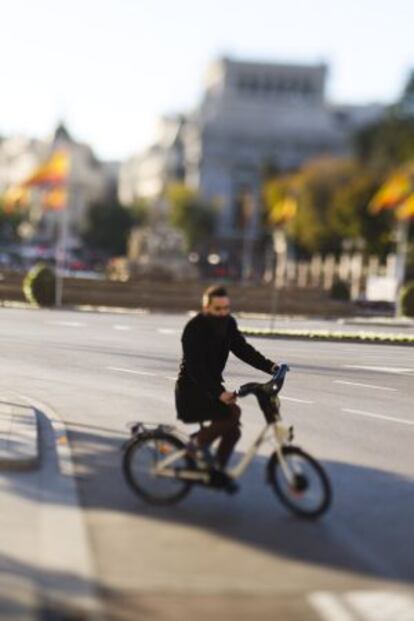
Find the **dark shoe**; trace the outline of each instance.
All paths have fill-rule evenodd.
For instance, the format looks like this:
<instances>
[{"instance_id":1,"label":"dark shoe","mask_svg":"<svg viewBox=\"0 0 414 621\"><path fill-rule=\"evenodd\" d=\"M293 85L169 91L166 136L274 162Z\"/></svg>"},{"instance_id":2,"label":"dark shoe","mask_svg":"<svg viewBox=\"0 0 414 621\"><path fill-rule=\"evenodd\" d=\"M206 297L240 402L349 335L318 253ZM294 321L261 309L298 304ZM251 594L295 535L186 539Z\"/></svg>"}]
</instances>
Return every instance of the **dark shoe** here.
<instances>
[{"instance_id":1,"label":"dark shoe","mask_svg":"<svg viewBox=\"0 0 414 621\"><path fill-rule=\"evenodd\" d=\"M239 486L237 482L233 479L230 477L228 477L228 480L225 486L225 491L229 494L234 494L238 492L239 490Z\"/></svg>"},{"instance_id":2,"label":"dark shoe","mask_svg":"<svg viewBox=\"0 0 414 621\"><path fill-rule=\"evenodd\" d=\"M211 486L225 491L230 494L233 494L239 491L239 487L237 483L223 470L215 468L211 471L210 484Z\"/></svg>"},{"instance_id":3,"label":"dark shoe","mask_svg":"<svg viewBox=\"0 0 414 621\"><path fill-rule=\"evenodd\" d=\"M203 468L214 468L215 463L214 458L210 451L206 448L199 447L197 443L192 440L186 445L186 453L188 457L195 461L197 466Z\"/></svg>"}]
</instances>

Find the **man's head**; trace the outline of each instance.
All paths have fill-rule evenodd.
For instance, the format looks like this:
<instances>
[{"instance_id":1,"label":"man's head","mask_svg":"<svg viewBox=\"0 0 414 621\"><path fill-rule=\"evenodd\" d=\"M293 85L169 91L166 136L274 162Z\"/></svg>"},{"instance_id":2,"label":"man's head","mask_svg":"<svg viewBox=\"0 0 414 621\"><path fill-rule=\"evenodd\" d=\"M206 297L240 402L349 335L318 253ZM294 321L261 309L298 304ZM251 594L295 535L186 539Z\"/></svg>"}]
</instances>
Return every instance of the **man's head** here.
<instances>
[{"instance_id":1,"label":"man's head","mask_svg":"<svg viewBox=\"0 0 414 621\"><path fill-rule=\"evenodd\" d=\"M230 313L230 300L226 289L222 286L213 286L208 287L205 291L202 298L202 306L204 314L216 317L227 317Z\"/></svg>"}]
</instances>

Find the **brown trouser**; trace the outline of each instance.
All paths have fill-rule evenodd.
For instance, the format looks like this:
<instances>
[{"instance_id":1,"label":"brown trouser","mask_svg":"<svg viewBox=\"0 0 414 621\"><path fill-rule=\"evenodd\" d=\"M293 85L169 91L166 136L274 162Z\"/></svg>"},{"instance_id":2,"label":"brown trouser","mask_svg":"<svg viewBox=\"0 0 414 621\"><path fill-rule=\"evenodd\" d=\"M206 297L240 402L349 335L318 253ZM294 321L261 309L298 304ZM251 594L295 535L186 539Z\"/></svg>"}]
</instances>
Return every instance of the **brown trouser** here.
<instances>
[{"instance_id":1,"label":"brown trouser","mask_svg":"<svg viewBox=\"0 0 414 621\"><path fill-rule=\"evenodd\" d=\"M216 456L218 462L221 467L225 467L232 453L234 447L241 435L240 424L241 409L234 404L227 406L229 413L212 421L208 427L204 427L196 435L197 441L200 447L209 447L217 438L221 437Z\"/></svg>"}]
</instances>

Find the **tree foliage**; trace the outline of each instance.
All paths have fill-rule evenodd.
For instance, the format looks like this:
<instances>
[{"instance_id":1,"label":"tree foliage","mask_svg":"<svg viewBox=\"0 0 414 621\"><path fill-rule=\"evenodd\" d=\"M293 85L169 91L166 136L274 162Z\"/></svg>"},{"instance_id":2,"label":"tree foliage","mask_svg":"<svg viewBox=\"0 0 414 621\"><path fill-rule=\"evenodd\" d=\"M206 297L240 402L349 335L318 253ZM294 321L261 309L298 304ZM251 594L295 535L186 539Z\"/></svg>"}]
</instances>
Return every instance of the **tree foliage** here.
<instances>
[{"instance_id":1,"label":"tree foliage","mask_svg":"<svg viewBox=\"0 0 414 621\"><path fill-rule=\"evenodd\" d=\"M129 232L134 223L134 217L130 210L115 202L109 203L98 203L94 204L88 209L86 225L82 235L84 242L92 248L106 253L112 256L125 254Z\"/></svg>"},{"instance_id":2,"label":"tree foliage","mask_svg":"<svg viewBox=\"0 0 414 621\"><path fill-rule=\"evenodd\" d=\"M414 116L401 116L397 108L390 111L384 119L360 130L354 137L354 146L357 159L360 164L371 169L380 177L384 177L397 167L410 160L414 159Z\"/></svg>"},{"instance_id":3,"label":"tree foliage","mask_svg":"<svg viewBox=\"0 0 414 621\"><path fill-rule=\"evenodd\" d=\"M19 225L23 222L25 217L23 212L19 207L11 211L5 208L4 203L2 199L0 199L0 239L7 241L16 241L18 237L17 232Z\"/></svg>"},{"instance_id":4,"label":"tree foliage","mask_svg":"<svg viewBox=\"0 0 414 621\"><path fill-rule=\"evenodd\" d=\"M378 187L377 177L369 170L361 168L355 160L325 157L308 162L298 173L273 178L265 184L264 199L268 214L287 196L295 197L297 208L295 216L286 223L286 231L298 251L307 254L318 252L325 254L330 252L339 253L345 240L351 245L360 245L362 239L370 252L383 252L391 242L390 214L386 213L374 216L368 210L369 201Z\"/></svg>"},{"instance_id":5,"label":"tree foliage","mask_svg":"<svg viewBox=\"0 0 414 621\"><path fill-rule=\"evenodd\" d=\"M267 227L283 226L298 251L308 254L317 253L340 252L344 244L351 248L364 246L367 252L383 255L390 251L394 242L395 217L392 209L373 214L369 208L370 200L392 173L414 160L414 71L412 71L399 101L388 109L384 117L357 132L353 140L353 154L347 159L325 157L308 162L296 173L285 175L273 171L265 177L263 188L263 200L267 215ZM291 213L284 221L280 211L294 203L297 207L293 218Z\"/></svg>"},{"instance_id":6,"label":"tree foliage","mask_svg":"<svg viewBox=\"0 0 414 621\"><path fill-rule=\"evenodd\" d=\"M128 208L133 220L133 225L139 227L144 226L148 223L149 217L149 205L145 200L141 199L136 201Z\"/></svg>"},{"instance_id":7,"label":"tree foliage","mask_svg":"<svg viewBox=\"0 0 414 621\"><path fill-rule=\"evenodd\" d=\"M215 230L216 222L216 211L213 205L201 199L198 193L182 183L174 183L169 185L166 191L166 197L170 207L170 220L172 225L182 231L185 237L187 249L192 250L198 248L212 236Z\"/></svg>"},{"instance_id":8,"label":"tree foliage","mask_svg":"<svg viewBox=\"0 0 414 621\"><path fill-rule=\"evenodd\" d=\"M414 159L414 70L409 75L407 82L399 100L393 105L389 107L384 117L372 124L361 129L355 134L353 143L356 157L361 164L374 170L377 175L384 177L396 168L409 161Z\"/></svg>"}]
</instances>

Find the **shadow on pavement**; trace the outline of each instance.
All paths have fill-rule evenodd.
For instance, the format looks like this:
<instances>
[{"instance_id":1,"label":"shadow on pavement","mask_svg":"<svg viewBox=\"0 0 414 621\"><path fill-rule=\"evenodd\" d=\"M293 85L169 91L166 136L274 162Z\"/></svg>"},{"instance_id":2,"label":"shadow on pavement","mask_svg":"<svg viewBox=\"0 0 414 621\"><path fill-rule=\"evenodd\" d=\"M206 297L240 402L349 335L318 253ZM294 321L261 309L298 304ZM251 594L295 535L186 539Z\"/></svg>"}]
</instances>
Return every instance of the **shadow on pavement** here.
<instances>
[{"instance_id":1,"label":"shadow on pavement","mask_svg":"<svg viewBox=\"0 0 414 621\"><path fill-rule=\"evenodd\" d=\"M280 503L265 479L266 458L257 457L240 482L242 490L235 496L228 496L223 493L195 487L188 497L180 504L165 508L154 508L140 500L126 484L122 471L122 446L128 436L113 429L66 421L75 464L76 476L81 502L86 511L107 510L118 520L110 537L117 537L117 529L122 528L121 515L138 517L167 524L186 525L259 550L270 556L283 557L319 566L357 573L370 577L413 583L414 569L410 542L414 520L414 481L385 471L331 461L323 463L332 481L334 494L333 507L327 515L315 522L304 521L290 514ZM36 488L21 484L19 475L15 474L9 481L13 492L52 506L65 504L64 497L52 489L44 490L41 496ZM51 443L51 422L40 412L41 430L41 443ZM128 525L137 528L137 546L139 546L139 525L129 521ZM54 465L57 469L56 446L54 448Z\"/></svg>"},{"instance_id":2,"label":"shadow on pavement","mask_svg":"<svg viewBox=\"0 0 414 621\"><path fill-rule=\"evenodd\" d=\"M40 564L25 562L11 558L3 554L0 558L0 618L6 620L36 619L40 621L82 621L90 618L86 612L96 610L77 603L77 598L84 596L85 592L103 592L103 588L98 581L84 579L73 573L58 571L54 569L47 569ZM107 595L115 598L115 594L106 591Z\"/></svg>"},{"instance_id":3,"label":"shadow on pavement","mask_svg":"<svg viewBox=\"0 0 414 621\"><path fill-rule=\"evenodd\" d=\"M414 579L414 567L409 545L414 519L414 481L391 473L365 467L330 461L324 463L332 483L334 494L333 507L329 513L316 522L305 521L290 514L280 503L265 479L266 458L260 457L255 460L241 480L241 491L235 496L228 496L221 492L195 487L187 498L178 505L164 508L156 508L146 504L129 489L122 475L122 444L126 438L105 432L98 433L84 425L69 424L81 501L86 509L109 509L124 513L133 514L162 522L182 524L213 532L220 536L260 549L269 555L276 555L346 571L358 572L373 577L412 583Z\"/></svg>"}]
</instances>

